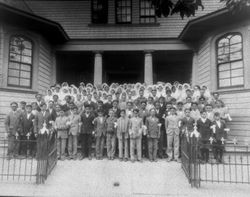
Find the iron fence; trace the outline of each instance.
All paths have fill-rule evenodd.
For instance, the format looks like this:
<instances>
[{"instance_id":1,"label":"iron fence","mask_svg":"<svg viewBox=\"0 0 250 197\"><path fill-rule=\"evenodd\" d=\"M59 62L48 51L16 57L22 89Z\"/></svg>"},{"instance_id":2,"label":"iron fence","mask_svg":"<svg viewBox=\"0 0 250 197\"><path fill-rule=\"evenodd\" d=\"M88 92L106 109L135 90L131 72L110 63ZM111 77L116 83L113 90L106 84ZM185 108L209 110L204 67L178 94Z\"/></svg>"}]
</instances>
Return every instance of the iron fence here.
<instances>
[{"instance_id":1,"label":"iron fence","mask_svg":"<svg viewBox=\"0 0 250 197\"><path fill-rule=\"evenodd\" d=\"M10 136L6 139L0 139L0 180L3 182L7 182L12 181L37 183L38 184L44 183L48 176L54 168L57 162L56 141L56 133L45 133L43 134L39 134L36 136L30 137Z\"/></svg>"},{"instance_id":2,"label":"iron fence","mask_svg":"<svg viewBox=\"0 0 250 197\"><path fill-rule=\"evenodd\" d=\"M250 184L250 147L247 145L240 145L235 143L231 144L223 143L215 143L211 141L207 143L203 143L199 138L194 137L190 137L182 136L181 158L182 164L182 168L188 179L188 180L192 187L200 187L201 182L222 183L235 183Z\"/></svg>"}]
</instances>

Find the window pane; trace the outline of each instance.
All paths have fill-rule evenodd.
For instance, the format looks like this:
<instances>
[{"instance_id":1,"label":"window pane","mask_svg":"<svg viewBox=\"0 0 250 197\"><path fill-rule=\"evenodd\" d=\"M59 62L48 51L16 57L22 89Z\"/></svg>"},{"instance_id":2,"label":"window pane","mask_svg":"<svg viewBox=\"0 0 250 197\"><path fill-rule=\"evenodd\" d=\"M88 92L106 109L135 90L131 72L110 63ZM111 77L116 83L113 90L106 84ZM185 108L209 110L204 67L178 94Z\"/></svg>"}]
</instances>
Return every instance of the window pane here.
<instances>
[{"instance_id":1,"label":"window pane","mask_svg":"<svg viewBox=\"0 0 250 197\"><path fill-rule=\"evenodd\" d=\"M218 55L222 55L226 53L229 53L229 44L228 46L222 47L221 46L218 50Z\"/></svg>"},{"instance_id":2,"label":"window pane","mask_svg":"<svg viewBox=\"0 0 250 197\"><path fill-rule=\"evenodd\" d=\"M13 85L19 85L19 81L18 78L10 77L8 77L8 84Z\"/></svg>"},{"instance_id":3,"label":"window pane","mask_svg":"<svg viewBox=\"0 0 250 197\"><path fill-rule=\"evenodd\" d=\"M224 55L218 56L218 63L228 62L229 60L230 55L228 54Z\"/></svg>"},{"instance_id":4,"label":"window pane","mask_svg":"<svg viewBox=\"0 0 250 197\"><path fill-rule=\"evenodd\" d=\"M232 72L231 75L233 77L243 76L243 69L238 69L230 71Z\"/></svg>"},{"instance_id":5,"label":"window pane","mask_svg":"<svg viewBox=\"0 0 250 197\"><path fill-rule=\"evenodd\" d=\"M20 71L19 70L15 70L9 69L9 76L19 77Z\"/></svg>"},{"instance_id":6,"label":"window pane","mask_svg":"<svg viewBox=\"0 0 250 197\"><path fill-rule=\"evenodd\" d=\"M10 62L9 64L9 68L15 69L19 69L20 67L19 63L14 62Z\"/></svg>"},{"instance_id":7,"label":"window pane","mask_svg":"<svg viewBox=\"0 0 250 197\"><path fill-rule=\"evenodd\" d=\"M230 79L221 79L223 80L219 80L219 86L222 87L230 86Z\"/></svg>"},{"instance_id":8,"label":"window pane","mask_svg":"<svg viewBox=\"0 0 250 197\"><path fill-rule=\"evenodd\" d=\"M238 61L236 62L232 62L231 64L231 68L234 69L239 68L243 68L243 62L242 61Z\"/></svg>"},{"instance_id":9,"label":"window pane","mask_svg":"<svg viewBox=\"0 0 250 197\"><path fill-rule=\"evenodd\" d=\"M244 84L243 77L239 77L235 78L232 78L232 84L233 86L238 85L243 85Z\"/></svg>"},{"instance_id":10,"label":"window pane","mask_svg":"<svg viewBox=\"0 0 250 197\"><path fill-rule=\"evenodd\" d=\"M242 49L242 44L240 43L232 45L230 47L230 53L234 52L238 52L239 51Z\"/></svg>"},{"instance_id":11,"label":"window pane","mask_svg":"<svg viewBox=\"0 0 250 197\"><path fill-rule=\"evenodd\" d=\"M15 46L10 46L10 52L14 53L21 54L21 50L20 52L19 47Z\"/></svg>"},{"instance_id":12,"label":"window pane","mask_svg":"<svg viewBox=\"0 0 250 197\"><path fill-rule=\"evenodd\" d=\"M23 46L24 44L25 48L31 49L32 47L32 43L29 41L23 41Z\"/></svg>"},{"instance_id":13,"label":"window pane","mask_svg":"<svg viewBox=\"0 0 250 197\"><path fill-rule=\"evenodd\" d=\"M22 64L21 66L21 70L27 71L31 71L31 66L29 65Z\"/></svg>"},{"instance_id":14,"label":"window pane","mask_svg":"<svg viewBox=\"0 0 250 197\"><path fill-rule=\"evenodd\" d=\"M226 64L221 64L219 67L219 71L229 70L230 68L230 64L228 63Z\"/></svg>"},{"instance_id":15,"label":"window pane","mask_svg":"<svg viewBox=\"0 0 250 197\"><path fill-rule=\"evenodd\" d=\"M225 78L230 78L230 71L222 71L224 72L219 72L219 77L220 79Z\"/></svg>"},{"instance_id":16,"label":"window pane","mask_svg":"<svg viewBox=\"0 0 250 197\"><path fill-rule=\"evenodd\" d=\"M20 62L21 58L21 56L13 53L10 53L10 60L12 61L16 61Z\"/></svg>"},{"instance_id":17,"label":"window pane","mask_svg":"<svg viewBox=\"0 0 250 197\"><path fill-rule=\"evenodd\" d=\"M25 49L22 51L22 55L31 56L32 54L31 50L29 49Z\"/></svg>"},{"instance_id":18,"label":"window pane","mask_svg":"<svg viewBox=\"0 0 250 197\"><path fill-rule=\"evenodd\" d=\"M229 45L229 40L226 38L224 38L220 40L218 44L219 47L223 47L227 45Z\"/></svg>"},{"instance_id":19,"label":"window pane","mask_svg":"<svg viewBox=\"0 0 250 197\"><path fill-rule=\"evenodd\" d=\"M235 60L242 59L242 52L237 52L235 53L231 53L230 58L231 61Z\"/></svg>"},{"instance_id":20,"label":"window pane","mask_svg":"<svg viewBox=\"0 0 250 197\"><path fill-rule=\"evenodd\" d=\"M30 86L30 80L28 79L20 79L20 86Z\"/></svg>"},{"instance_id":21,"label":"window pane","mask_svg":"<svg viewBox=\"0 0 250 197\"><path fill-rule=\"evenodd\" d=\"M240 35L234 35L230 40L230 44L239 43L243 42L242 41L242 36Z\"/></svg>"},{"instance_id":22,"label":"window pane","mask_svg":"<svg viewBox=\"0 0 250 197\"><path fill-rule=\"evenodd\" d=\"M32 64L31 63L31 57L26 56L22 56L22 60L20 60L24 63Z\"/></svg>"},{"instance_id":23,"label":"window pane","mask_svg":"<svg viewBox=\"0 0 250 197\"><path fill-rule=\"evenodd\" d=\"M22 70L20 74L22 75L19 75L23 78L30 78L30 72L23 71Z\"/></svg>"}]
</instances>

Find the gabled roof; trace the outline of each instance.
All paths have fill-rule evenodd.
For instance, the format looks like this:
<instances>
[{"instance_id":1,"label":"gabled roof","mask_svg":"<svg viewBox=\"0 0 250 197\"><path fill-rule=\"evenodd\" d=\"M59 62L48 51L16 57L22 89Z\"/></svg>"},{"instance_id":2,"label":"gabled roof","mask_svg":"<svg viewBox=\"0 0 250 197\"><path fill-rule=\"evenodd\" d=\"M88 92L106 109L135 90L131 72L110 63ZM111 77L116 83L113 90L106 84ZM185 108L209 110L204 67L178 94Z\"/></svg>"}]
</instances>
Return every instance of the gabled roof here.
<instances>
[{"instance_id":1,"label":"gabled roof","mask_svg":"<svg viewBox=\"0 0 250 197\"><path fill-rule=\"evenodd\" d=\"M10 24L18 25L22 24L22 27L32 30L38 33L43 35L46 38L53 44L62 43L70 39L60 24L50 20L44 18L33 14L34 13L24 11L11 6L4 3L0 2L0 20L2 20Z\"/></svg>"},{"instance_id":2,"label":"gabled roof","mask_svg":"<svg viewBox=\"0 0 250 197\"><path fill-rule=\"evenodd\" d=\"M179 36L179 38L183 41L189 42L196 41L200 40L203 36L212 31L223 26L224 27L237 23L237 22L250 19L250 8L248 7L243 10L242 11L237 13L233 13L226 8L224 8L219 10L189 21Z\"/></svg>"}]
</instances>

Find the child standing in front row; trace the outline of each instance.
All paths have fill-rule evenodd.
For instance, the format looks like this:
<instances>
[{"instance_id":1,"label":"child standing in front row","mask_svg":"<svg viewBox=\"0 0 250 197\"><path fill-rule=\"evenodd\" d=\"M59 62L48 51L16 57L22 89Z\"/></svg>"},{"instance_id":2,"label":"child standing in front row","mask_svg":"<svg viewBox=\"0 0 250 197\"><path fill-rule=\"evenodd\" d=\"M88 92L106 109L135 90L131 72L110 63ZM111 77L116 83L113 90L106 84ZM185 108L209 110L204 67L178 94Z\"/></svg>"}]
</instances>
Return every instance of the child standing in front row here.
<instances>
[{"instance_id":1,"label":"child standing in front row","mask_svg":"<svg viewBox=\"0 0 250 197\"><path fill-rule=\"evenodd\" d=\"M96 159L99 160L103 159L103 153L105 137L107 128L106 119L104 116L104 112L102 110L98 110L98 117L95 118L93 122L94 124L95 133L96 141Z\"/></svg>"},{"instance_id":2,"label":"child standing in front row","mask_svg":"<svg viewBox=\"0 0 250 197\"><path fill-rule=\"evenodd\" d=\"M179 134L180 132L179 127L179 123L180 119L177 115L176 113L176 109L173 107L171 107L170 110L170 115L166 117L165 122L166 131L167 137L167 153L168 157L167 161L169 162L173 160L173 157L174 157L174 162L175 161L180 162L179 155ZM173 150L173 145L174 147L174 151ZM173 151L174 153L174 155L175 156L173 156Z\"/></svg>"},{"instance_id":3,"label":"child standing in front row","mask_svg":"<svg viewBox=\"0 0 250 197\"><path fill-rule=\"evenodd\" d=\"M204 162L208 162L209 158L209 140L211 136L212 138L212 133L211 129L212 123L207 117L207 113L206 111L202 111L201 113L201 117L197 122L197 130L200 134L200 148L201 160Z\"/></svg>"},{"instance_id":4,"label":"child standing in front row","mask_svg":"<svg viewBox=\"0 0 250 197\"><path fill-rule=\"evenodd\" d=\"M109 111L109 116L106 121L107 125L107 134L106 138L107 150L107 155L109 160L114 160L115 153L116 141L116 124L117 120L115 116L114 118L114 112L111 108Z\"/></svg>"},{"instance_id":5,"label":"child standing in front row","mask_svg":"<svg viewBox=\"0 0 250 197\"><path fill-rule=\"evenodd\" d=\"M66 143L68 136L68 127L69 129L68 123L69 119L65 115L64 109L61 107L59 114L59 117L56 118L55 123L55 128L57 132L57 153L58 159L64 160L66 159L66 155L65 151L66 147Z\"/></svg>"}]
</instances>

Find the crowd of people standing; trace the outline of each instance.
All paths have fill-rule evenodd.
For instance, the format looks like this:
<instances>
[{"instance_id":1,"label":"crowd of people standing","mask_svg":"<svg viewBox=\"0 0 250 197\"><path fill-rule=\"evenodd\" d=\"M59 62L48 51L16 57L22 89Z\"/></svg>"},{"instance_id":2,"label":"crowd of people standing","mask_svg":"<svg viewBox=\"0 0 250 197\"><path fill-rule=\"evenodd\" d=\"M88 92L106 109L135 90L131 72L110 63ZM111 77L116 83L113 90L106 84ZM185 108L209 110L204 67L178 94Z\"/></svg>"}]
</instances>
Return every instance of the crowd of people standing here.
<instances>
[{"instance_id":1,"label":"crowd of people standing","mask_svg":"<svg viewBox=\"0 0 250 197\"><path fill-rule=\"evenodd\" d=\"M167 158L167 161L180 161L180 140L183 135L188 136L196 128L200 135L200 142L207 145L213 138L213 143L217 144L218 148L214 150L214 156L217 161L222 162L223 147L224 141L227 136L226 122L231 120L228 109L220 98L218 93L211 93L206 86L196 86L192 87L188 84L181 84L177 82L173 84L160 82L154 85L148 85L139 83L133 84L123 84L113 83L110 86L106 84L96 85L80 83L79 87L65 83L57 84L49 89L46 95L36 94L36 101L29 103L22 101L19 105L15 102L11 102L11 111L7 116L5 122L6 131L8 135L8 154L10 158L21 155L35 156L36 150L35 145L27 146L17 143L16 139L25 140L34 140L42 128L57 132L57 149L58 159L79 159L81 160L85 158L92 159L92 144L95 143L95 157L99 160L104 158L104 148L106 143L106 155L109 160L114 160L118 153L118 158L122 161L142 161L143 156L152 161L157 161L157 158ZM208 161L208 151L206 147L201 147L201 158L204 162ZM77 150L80 145L80 151Z\"/></svg>"}]
</instances>

